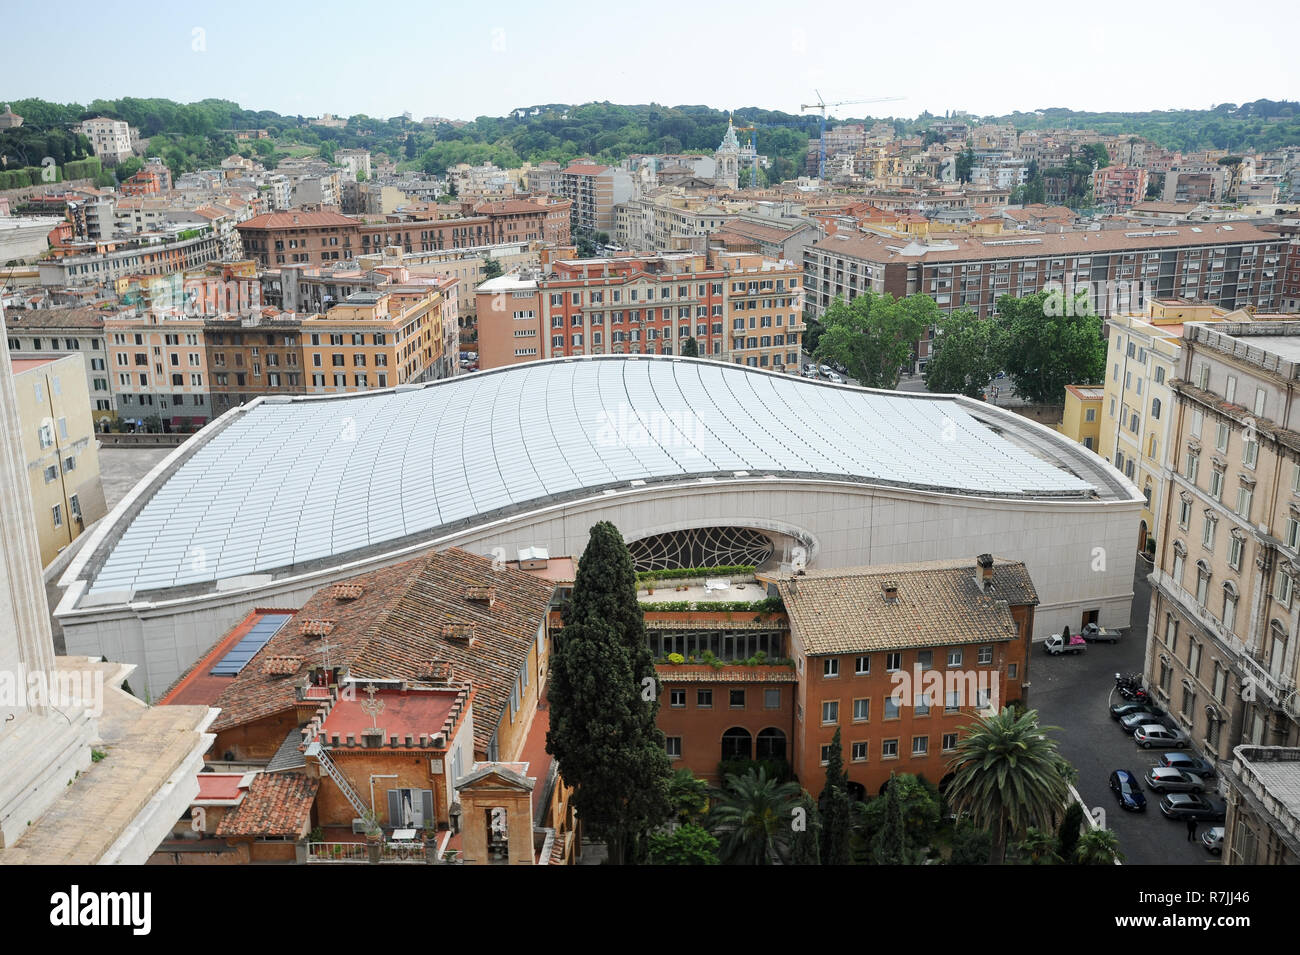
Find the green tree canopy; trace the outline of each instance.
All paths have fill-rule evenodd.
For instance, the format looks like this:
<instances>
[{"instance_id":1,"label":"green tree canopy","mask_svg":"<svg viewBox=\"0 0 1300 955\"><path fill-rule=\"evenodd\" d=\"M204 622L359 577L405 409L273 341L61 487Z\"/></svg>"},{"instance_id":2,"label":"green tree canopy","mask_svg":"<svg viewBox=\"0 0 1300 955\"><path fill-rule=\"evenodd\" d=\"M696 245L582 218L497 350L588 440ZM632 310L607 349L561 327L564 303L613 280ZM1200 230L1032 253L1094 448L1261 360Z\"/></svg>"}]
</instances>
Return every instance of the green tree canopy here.
<instances>
[{"instance_id":1,"label":"green tree canopy","mask_svg":"<svg viewBox=\"0 0 1300 955\"><path fill-rule=\"evenodd\" d=\"M794 833L794 810L800 807L800 788L795 782L782 783L767 776L766 771L760 768L756 773L752 770L742 776L727 775L724 788L715 794L716 802L710 818L709 829L720 838L720 859L725 864L750 865L766 865L789 861Z\"/></svg>"},{"instance_id":2,"label":"green tree canopy","mask_svg":"<svg viewBox=\"0 0 1300 955\"><path fill-rule=\"evenodd\" d=\"M1102 321L1096 314L1080 314L1092 311L1083 295L1068 302L1062 292L1041 292L1025 297L1002 296L997 303L997 332L1003 367L1019 395L1031 402L1056 405L1063 402L1066 384L1097 384L1104 377L1106 348L1102 333Z\"/></svg>"},{"instance_id":3,"label":"green tree canopy","mask_svg":"<svg viewBox=\"0 0 1300 955\"><path fill-rule=\"evenodd\" d=\"M949 764L955 774L947 792L949 804L992 833L990 863L1004 862L1008 840L1032 827L1050 826L1064 813L1068 795L1064 760L1045 731L1056 727L1039 727L1036 710L1029 710L1018 718L1009 706L995 715L980 717L966 729Z\"/></svg>"},{"instance_id":4,"label":"green tree canopy","mask_svg":"<svg viewBox=\"0 0 1300 955\"><path fill-rule=\"evenodd\" d=\"M848 792L848 779L844 768L841 731L837 726L831 743L825 783L819 798L819 809L822 825L822 839L820 853L822 864L831 865L843 865L849 862L852 805Z\"/></svg>"},{"instance_id":5,"label":"green tree canopy","mask_svg":"<svg viewBox=\"0 0 1300 955\"><path fill-rule=\"evenodd\" d=\"M927 390L933 393L955 393L978 399L984 388L1000 368L1002 359L996 325L969 310L960 310L939 322L931 347L931 355L924 372Z\"/></svg>"},{"instance_id":6,"label":"green tree canopy","mask_svg":"<svg viewBox=\"0 0 1300 955\"><path fill-rule=\"evenodd\" d=\"M910 362L917 342L928 327L939 322L941 314L933 298L918 293L899 300L889 293L881 294L867 290L846 304L841 298L833 302L820 319L823 330L817 342L815 357L820 361L838 361L862 386L891 389L897 386L901 368Z\"/></svg>"},{"instance_id":7,"label":"green tree canopy","mask_svg":"<svg viewBox=\"0 0 1300 955\"><path fill-rule=\"evenodd\" d=\"M658 865L718 865L719 840L698 824L684 824L670 833L652 833L648 838L648 856L650 863Z\"/></svg>"}]
</instances>

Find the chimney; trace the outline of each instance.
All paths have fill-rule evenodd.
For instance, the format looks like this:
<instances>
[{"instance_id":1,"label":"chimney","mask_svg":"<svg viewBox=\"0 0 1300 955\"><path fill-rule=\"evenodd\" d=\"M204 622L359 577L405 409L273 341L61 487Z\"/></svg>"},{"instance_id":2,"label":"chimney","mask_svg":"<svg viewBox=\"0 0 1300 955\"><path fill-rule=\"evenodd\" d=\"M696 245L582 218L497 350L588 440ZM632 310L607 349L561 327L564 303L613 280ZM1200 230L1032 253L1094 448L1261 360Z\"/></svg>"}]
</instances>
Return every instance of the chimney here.
<instances>
[{"instance_id":1,"label":"chimney","mask_svg":"<svg viewBox=\"0 0 1300 955\"><path fill-rule=\"evenodd\" d=\"M991 589L993 584L993 574L994 560L991 554L985 553L977 556L977 564L979 571L979 575L976 582L980 584L982 589L986 591Z\"/></svg>"},{"instance_id":2,"label":"chimney","mask_svg":"<svg viewBox=\"0 0 1300 955\"><path fill-rule=\"evenodd\" d=\"M884 600L886 604L896 604L898 601L898 581L890 580L882 582L882 591Z\"/></svg>"}]
</instances>

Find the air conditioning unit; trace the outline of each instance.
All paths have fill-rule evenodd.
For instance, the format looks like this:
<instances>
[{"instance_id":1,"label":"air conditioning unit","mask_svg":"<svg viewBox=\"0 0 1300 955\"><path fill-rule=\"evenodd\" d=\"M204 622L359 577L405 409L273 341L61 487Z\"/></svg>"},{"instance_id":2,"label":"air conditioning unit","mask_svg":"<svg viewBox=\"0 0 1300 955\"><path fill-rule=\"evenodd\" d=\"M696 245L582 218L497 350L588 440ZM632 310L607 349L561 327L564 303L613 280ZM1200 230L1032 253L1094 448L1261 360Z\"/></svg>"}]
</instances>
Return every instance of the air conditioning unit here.
<instances>
[{"instance_id":1,"label":"air conditioning unit","mask_svg":"<svg viewBox=\"0 0 1300 955\"><path fill-rule=\"evenodd\" d=\"M367 830L366 827L366 820L359 818L355 818L352 822L352 832L355 834L365 834Z\"/></svg>"}]
</instances>

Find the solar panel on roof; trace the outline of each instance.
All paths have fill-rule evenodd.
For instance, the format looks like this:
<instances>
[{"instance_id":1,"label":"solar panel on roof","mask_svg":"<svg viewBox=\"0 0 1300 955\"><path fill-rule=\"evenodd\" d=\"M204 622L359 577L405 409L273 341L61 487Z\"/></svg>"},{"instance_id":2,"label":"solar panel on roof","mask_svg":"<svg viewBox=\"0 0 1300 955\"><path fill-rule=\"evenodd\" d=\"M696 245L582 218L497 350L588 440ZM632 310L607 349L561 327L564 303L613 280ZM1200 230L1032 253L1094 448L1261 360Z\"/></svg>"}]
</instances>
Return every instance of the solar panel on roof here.
<instances>
[{"instance_id":1,"label":"solar panel on roof","mask_svg":"<svg viewBox=\"0 0 1300 955\"><path fill-rule=\"evenodd\" d=\"M212 669L210 673L217 676L237 676L247 664L291 618L289 614L269 614L262 617Z\"/></svg>"}]
</instances>

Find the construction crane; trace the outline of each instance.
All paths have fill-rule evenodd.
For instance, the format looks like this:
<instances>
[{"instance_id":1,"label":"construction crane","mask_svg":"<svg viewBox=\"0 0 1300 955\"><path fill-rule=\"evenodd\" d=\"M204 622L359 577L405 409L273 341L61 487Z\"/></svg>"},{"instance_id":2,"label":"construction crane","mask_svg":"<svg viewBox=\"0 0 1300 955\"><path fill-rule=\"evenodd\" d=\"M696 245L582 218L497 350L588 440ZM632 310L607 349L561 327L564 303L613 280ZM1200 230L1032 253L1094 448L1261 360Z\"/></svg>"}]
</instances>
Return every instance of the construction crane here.
<instances>
[{"instance_id":1,"label":"construction crane","mask_svg":"<svg viewBox=\"0 0 1300 955\"><path fill-rule=\"evenodd\" d=\"M820 111L818 178L824 181L825 175L825 162L826 154L825 141L827 108L849 105L861 105L902 100L904 97L883 97L873 98L856 101L844 101L829 103L824 101L819 91L814 90L817 97L817 102L812 104L801 104L801 112L815 109Z\"/></svg>"}]
</instances>

